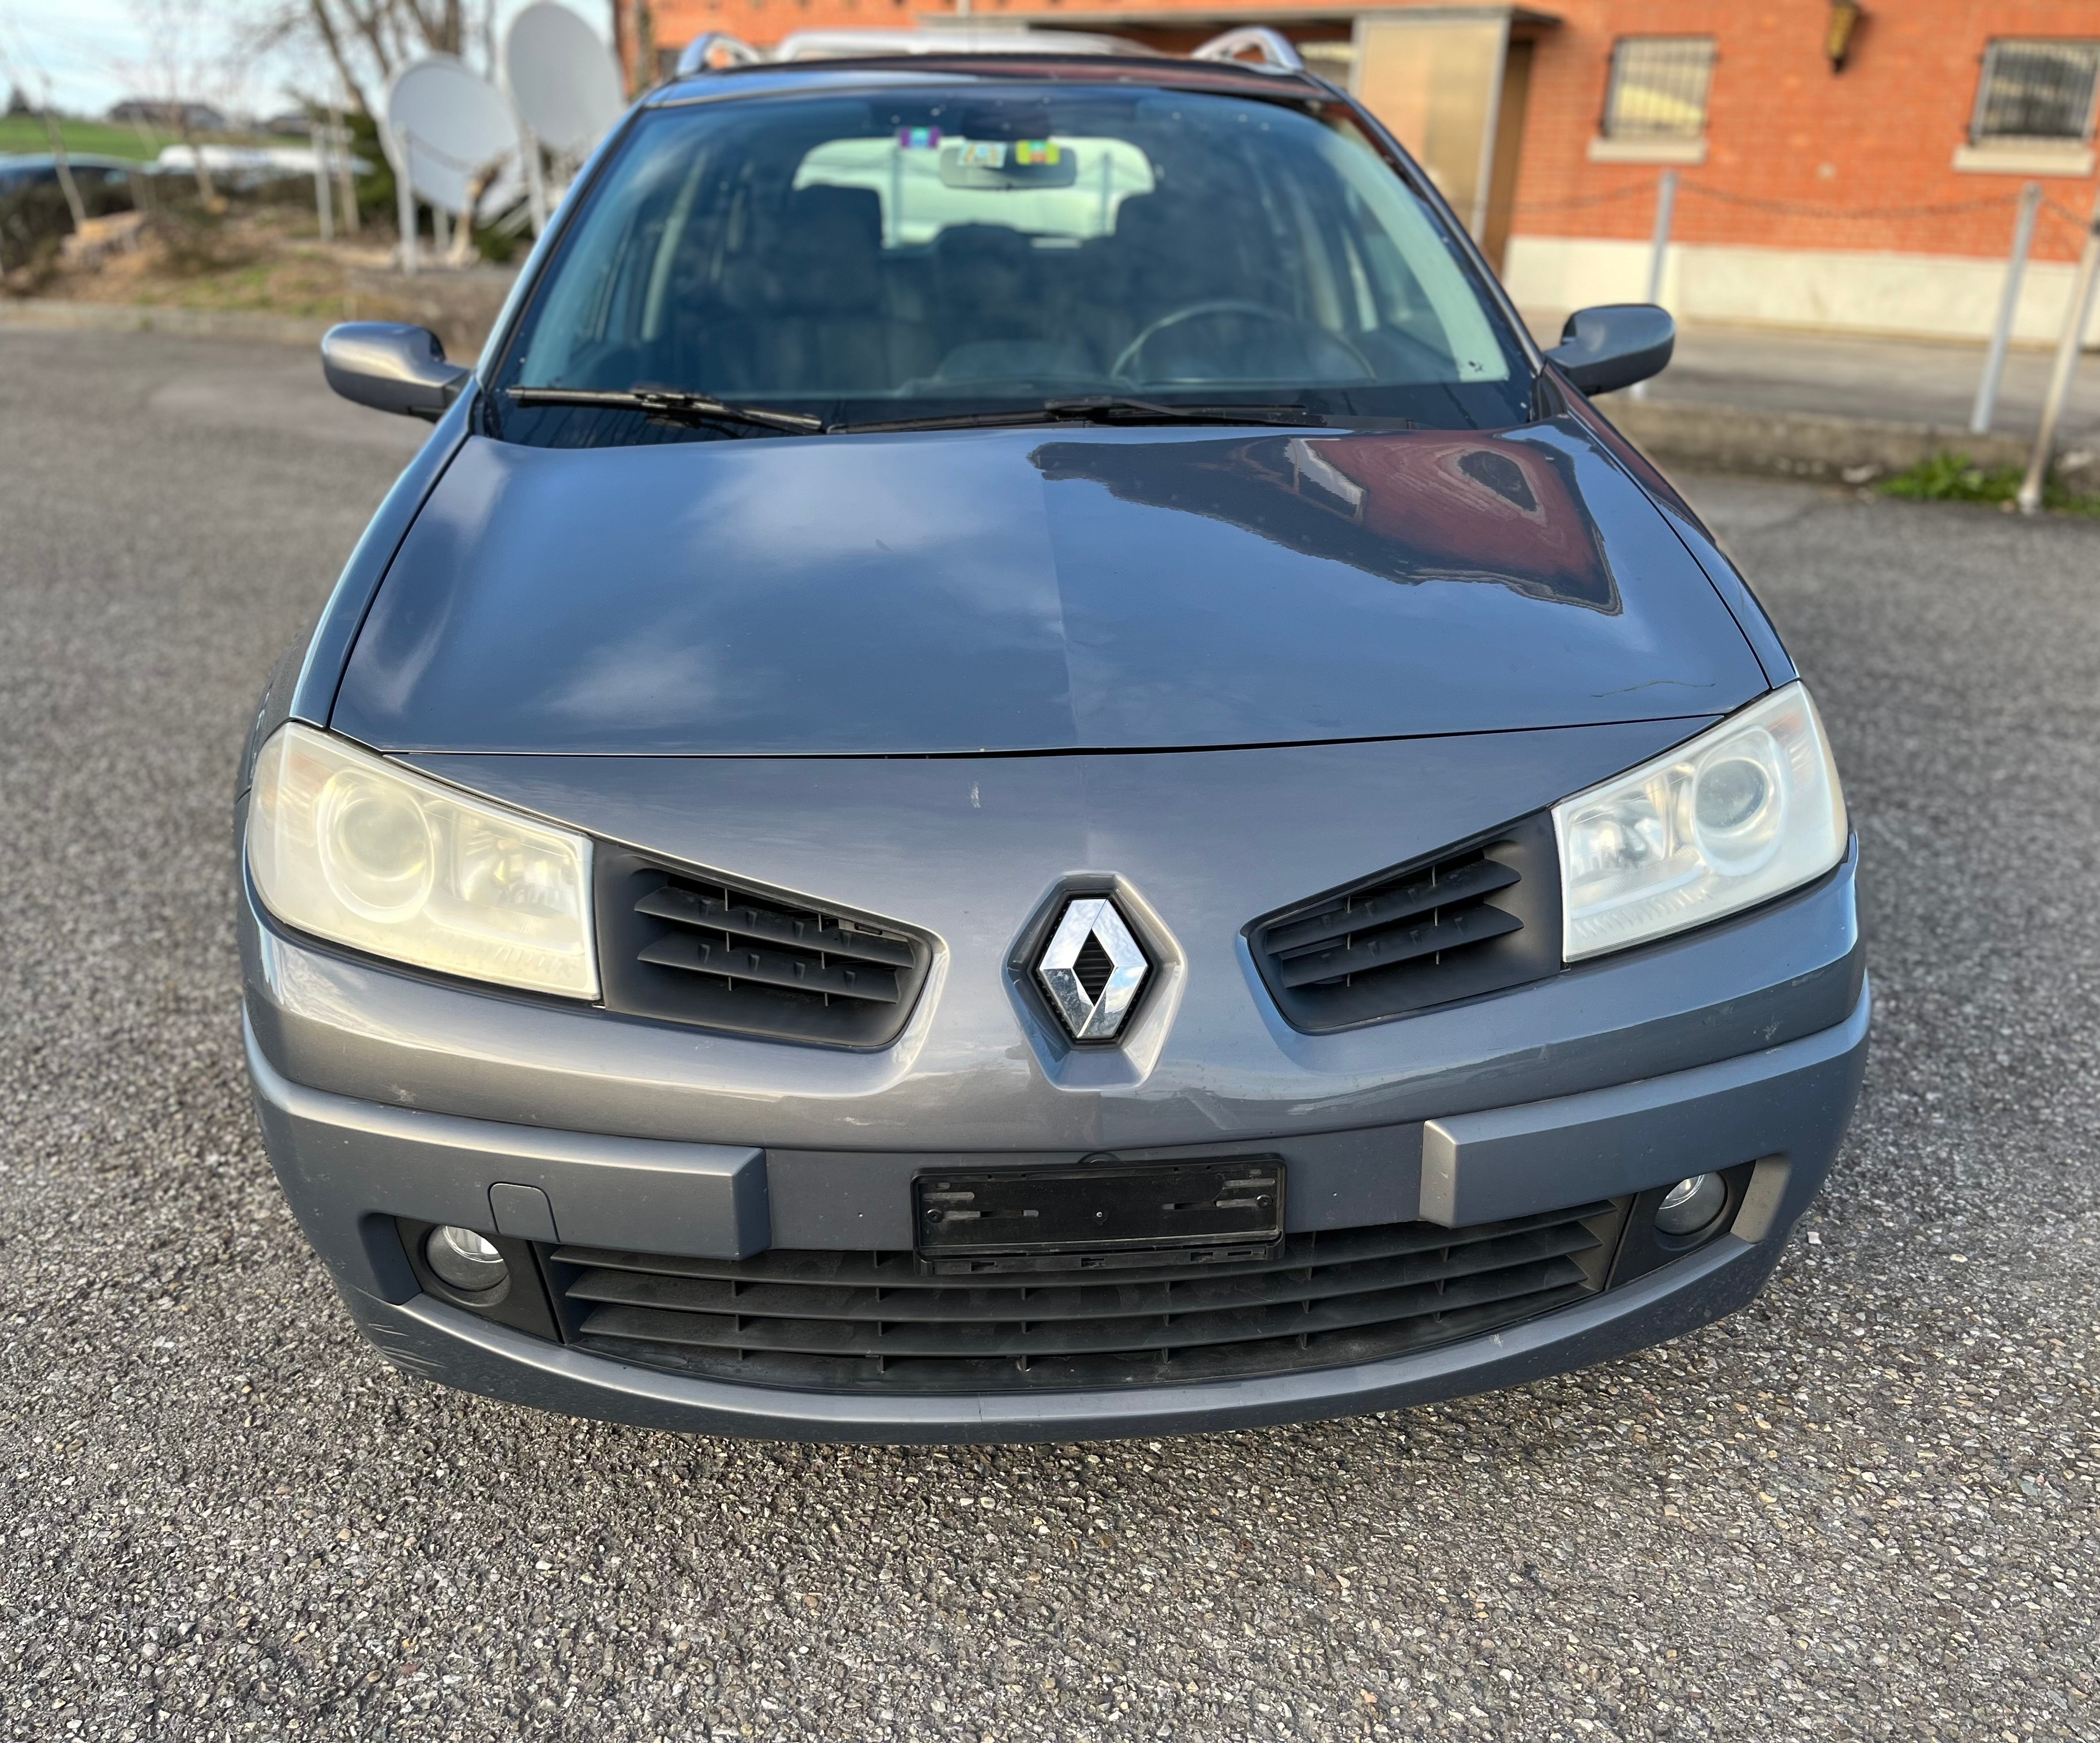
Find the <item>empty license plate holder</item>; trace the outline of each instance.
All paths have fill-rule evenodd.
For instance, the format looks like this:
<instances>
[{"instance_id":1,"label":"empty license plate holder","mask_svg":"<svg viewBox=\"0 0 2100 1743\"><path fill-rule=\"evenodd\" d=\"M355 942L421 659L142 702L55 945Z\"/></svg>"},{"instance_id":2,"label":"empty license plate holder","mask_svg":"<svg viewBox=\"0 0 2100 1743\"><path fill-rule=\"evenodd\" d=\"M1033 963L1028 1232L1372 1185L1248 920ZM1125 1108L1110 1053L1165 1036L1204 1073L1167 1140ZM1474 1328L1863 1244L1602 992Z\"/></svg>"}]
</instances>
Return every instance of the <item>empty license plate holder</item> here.
<instances>
[{"instance_id":1,"label":"empty license plate holder","mask_svg":"<svg viewBox=\"0 0 2100 1743\"><path fill-rule=\"evenodd\" d=\"M1065 1270L1253 1261L1273 1257L1282 1240L1286 1177L1282 1157L1262 1154L1170 1164L1096 1164L1056 1168L922 1173L912 1182L917 1251L923 1264L937 1271Z\"/></svg>"}]
</instances>

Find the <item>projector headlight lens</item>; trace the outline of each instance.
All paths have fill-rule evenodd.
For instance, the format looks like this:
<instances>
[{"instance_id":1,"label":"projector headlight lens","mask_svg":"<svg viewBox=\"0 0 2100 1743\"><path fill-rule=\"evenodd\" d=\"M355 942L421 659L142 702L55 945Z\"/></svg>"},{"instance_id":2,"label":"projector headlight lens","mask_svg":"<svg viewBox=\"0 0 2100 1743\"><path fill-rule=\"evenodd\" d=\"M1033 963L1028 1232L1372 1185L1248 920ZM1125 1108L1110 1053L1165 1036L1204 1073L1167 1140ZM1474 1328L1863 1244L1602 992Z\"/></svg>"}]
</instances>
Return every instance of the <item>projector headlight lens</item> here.
<instances>
[{"instance_id":1,"label":"projector headlight lens","mask_svg":"<svg viewBox=\"0 0 2100 1743\"><path fill-rule=\"evenodd\" d=\"M246 852L256 890L271 913L287 925L345 945L428 970L576 997L594 998L598 989L591 937L589 840L435 782L312 728L293 722L274 735L258 757L248 825Z\"/></svg>"},{"instance_id":2,"label":"projector headlight lens","mask_svg":"<svg viewBox=\"0 0 2100 1743\"><path fill-rule=\"evenodd\" d=\"M1805 688L1797 681L1753 704L1685 746L1563 803L1553 810L1563 877L1564 960L1577 962L1704 924L1811 882L1837 865L1845 852L1848 824L1838 777L1820 719Z\"/></svg>"}]
</instances>

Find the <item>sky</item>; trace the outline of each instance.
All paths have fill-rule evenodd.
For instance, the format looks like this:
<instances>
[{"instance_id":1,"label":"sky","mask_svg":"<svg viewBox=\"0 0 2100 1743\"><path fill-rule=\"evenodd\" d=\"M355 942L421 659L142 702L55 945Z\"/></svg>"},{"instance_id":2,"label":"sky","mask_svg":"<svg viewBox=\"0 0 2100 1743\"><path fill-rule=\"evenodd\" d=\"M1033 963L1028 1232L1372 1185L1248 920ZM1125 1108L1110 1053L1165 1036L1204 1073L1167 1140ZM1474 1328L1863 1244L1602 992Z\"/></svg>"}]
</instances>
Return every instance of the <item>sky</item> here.
<instances>
[{"instance_id":1,"label":"sky","mask_svg":"<svg viewBox=\"0 0 2100 1743\"><path fill-rule=\"evenodd\" d=\"M99 117L115 101L148 88L140 71L152 59L148 25L154 0L0 0L0 103L3 103L8 70L29 86L32 100L40 100L42 80L48 78L55 103L63 112ZM287 107L292 86L320 92L334 83L324 59L316 49L306 55L282 52L251 68L232 90L196 95L260 117ZM193 10L208 17L229 38L281 8L271 0L214 0ZM581 0L570 7L602 37L609 37L610 0ZM498 30L527 0L496 0Z\"/></svg>"}]
</instances>

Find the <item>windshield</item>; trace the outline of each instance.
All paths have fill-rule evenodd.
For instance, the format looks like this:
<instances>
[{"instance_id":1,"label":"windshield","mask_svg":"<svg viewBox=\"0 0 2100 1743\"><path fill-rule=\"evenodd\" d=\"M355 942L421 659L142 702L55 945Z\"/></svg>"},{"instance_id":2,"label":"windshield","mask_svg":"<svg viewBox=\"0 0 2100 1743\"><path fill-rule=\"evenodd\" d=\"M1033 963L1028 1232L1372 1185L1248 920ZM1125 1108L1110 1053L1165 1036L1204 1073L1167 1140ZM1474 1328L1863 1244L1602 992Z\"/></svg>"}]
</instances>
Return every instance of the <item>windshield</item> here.
<instances>
[{"instance_id":1,"label":"windshield","mask_svg":"<svg viewBox=\"0 0 2100 1743\"><path fill-rule=\"evenodd\" d=\"M1531 381L1521 351L1440 222L1335 103L1301 107L1227 95L1066 86L968 86L866 95L788 96L668 107L642 116L572 222L497 371L499 388L672 393L810 415L828 425L1040 407L1079 395L1140 398L1154 406L1290 404L1331 416L1388 419L1449 429L1503 426L1527 418ZM667 439L643 411L501 402L503 435L539 442ZM718 426L683 435L768 433Z\"/></svg>"}]
</instances>

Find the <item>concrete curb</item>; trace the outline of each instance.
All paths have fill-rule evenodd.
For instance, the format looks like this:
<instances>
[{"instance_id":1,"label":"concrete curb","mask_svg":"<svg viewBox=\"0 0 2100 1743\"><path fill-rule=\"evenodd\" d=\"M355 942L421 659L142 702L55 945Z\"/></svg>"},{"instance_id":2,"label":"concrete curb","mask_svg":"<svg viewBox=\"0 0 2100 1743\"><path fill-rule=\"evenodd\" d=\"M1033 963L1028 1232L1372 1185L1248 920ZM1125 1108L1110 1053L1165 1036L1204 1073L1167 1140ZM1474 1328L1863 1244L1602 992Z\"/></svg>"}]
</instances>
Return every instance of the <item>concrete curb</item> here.
<instances>
[{"instance_id":1,"label":"concrete curb","mask_svg":"<svg viewBox=\"0 0 2100 1743\"><path fill-rule=\"evenodd\" d=\"M245 338L264 342L305 346L315 344L334 322L326 318L285 316L247 310L210 310L145 305L107 304L51 298L0 298L0 328L25 328L52 330L121 332L158 332L190 337Z\"/></svg>"},{"instance_id":2,"label":"concrete curb","mask_svg":"<svg viewBox=\"0 0 2100 1743\"><path fill-rule=\"evenodd\" d=\"M1862 483L1903 470L1944 451L1966 456L1977 465L1988 469L2026 465L2031 438L1999 433L1979 437L1957 427L1759 411L1722 405L1671 401L1633 401L1615 394L1603 401L1601 409L1637 445L1657 460L1715 470L1746 472Z\"/></svg>"},{"instance_id":3,"label":"concrete curb","mask_svg":"<svg viewBox=\"0 0 2100 1743\"><path fill-rule=\"evenodd\" d=\"M437 333L451 356L468 360L478 354L506 300L516 275L513 269L478 267L462 271L435 270L411 279L396 272L354 269L349 273L342 314L302 318L254 310L198 310L163 306L104 303L51 297L0 298L0 328L27 327L78 331L158 332L186 336L246 339L256 342L312 346L333 324L344 319L398 320L426 327Z\"/></svg>"},{"instance_id":4,"label":"concrete curb","mask_svg":"<svg viewBox=\"0 0 2100 1743\"><path fill-rule=\"evenodd\" d=\"M1659 462L1707 469L1864 483L1904 469L1944 451L1962 455L1986 469L2026 464L2029 438L2005 434L1979 437L1956 427L1755 410L1712 403L1632 399L1617 394L1603 399L1600 407L1627 437ZM26 298L0 300L0 328L164 332L305 346L315 345L333 321L236 310L214 310ZM358 287L363 302L392 298L399 306L359 311L367 318L416 319L439 328L451 349L465 356L477 350L507 286L507 279L485 273L423 281L375 277Z\"/></svg>"}]
</instances>

